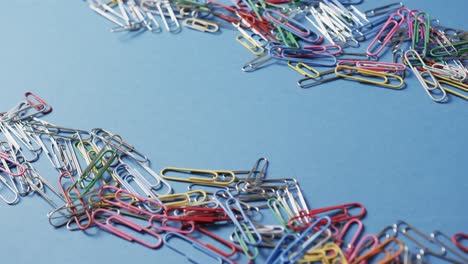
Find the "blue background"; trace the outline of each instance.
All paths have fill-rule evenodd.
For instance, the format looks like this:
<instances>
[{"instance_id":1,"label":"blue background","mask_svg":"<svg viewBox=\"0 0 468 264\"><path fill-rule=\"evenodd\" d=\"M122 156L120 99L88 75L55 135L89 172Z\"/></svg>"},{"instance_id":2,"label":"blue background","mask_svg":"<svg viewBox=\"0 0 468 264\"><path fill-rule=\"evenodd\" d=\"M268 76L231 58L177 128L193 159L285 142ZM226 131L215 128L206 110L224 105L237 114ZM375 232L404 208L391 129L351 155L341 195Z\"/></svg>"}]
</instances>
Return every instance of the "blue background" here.
<instances>
[{"instance_id":1,"label":"blue background","mask_svg":"<svg viewBox=\"0 0 468 264\"><path fill-rule=\"evenodd\" d=\"M0 75L1 110L6 111L23 98L23 93L30 90L37 93L53 105L54 111L46 119L58 125L87 129L101 127L119 134L149 156L156 171L168 166L214 169L250 169L255 159L263 155L270 160L269 178L294 177L298 179L311 208L315 208L349 202L361 202L369 209L365 220L366 232L374 232L402 218L427 233L439 229L449 234L468 230L467 193L468 150L467 145L468 109L465 101L454 96L449 104L438 104L431 101L414 77L406 78L407 89L396 91L344 81L337 81L306 90L300 89L295 83L301 76L284 65L276 65L251 73L244 73L239 68L254 57L233 39L237 31L223 27L222 34L212 35L185 29L178 35L168 33L118 34L108 32L113 25L89 9L84 1L35 1L7 1L0 17L2 28ZM97 262L120 263L133 260L139 263L179 263L184 259L166 248L155 251L124 241L102 231L93 236L61 229L56 230L48 224L46 214L51 208L39 197L25 197L16 207L0 203L0 251L3 263L69 263ZM445 25L456 28L466 28L466 18L459 14L468 7L466 1L407 1L405 6L426 11ZM36 165L43 176L55 183L58 175L42 157L42 162ZM358 9L363 10L385 2L365 1ZM183 185L175 185L177 191L183 191Z\"/></svg>"}]
</instances>

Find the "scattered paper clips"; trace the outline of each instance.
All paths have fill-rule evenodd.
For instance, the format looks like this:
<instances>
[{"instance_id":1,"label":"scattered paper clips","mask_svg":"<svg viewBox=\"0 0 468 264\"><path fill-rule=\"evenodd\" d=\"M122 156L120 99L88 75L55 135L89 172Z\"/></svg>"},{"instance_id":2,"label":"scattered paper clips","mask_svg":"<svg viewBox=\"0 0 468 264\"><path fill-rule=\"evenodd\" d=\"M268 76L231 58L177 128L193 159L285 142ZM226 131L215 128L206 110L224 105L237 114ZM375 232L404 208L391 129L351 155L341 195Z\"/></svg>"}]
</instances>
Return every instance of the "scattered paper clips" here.
<instances>
[{"instance_id":1,"label":"scattered paper clips","mask_svg":"<svg viewBox=\"0 0 468 264\"><path fill-rule=\"evenodd\" d=\"M439 21L431 18L430 14L417 9L409 9L401 2L391 3L362 11L355 7L363 1L335 0L311 0L303 1L281 0L232 0L227 4L212 0L112 0L105 2L98 0L87 0L90 8L114 24L113 32L132 31L168 32L179 33L182 26L203 32L216 33L223 27L234 27L239 32L235 39L255 56L242 66L242 71L251 72L276 64L285 64L304 77L298 81L299 87L306 88L337 80L348 80L395 90L399 90L405 87L405 77L410 70L432 100L439 103L449 102L449 94L468 101L468 71L467 67L468 51L468 33L462 30L442 26ZM393 62L378 61L389 56ZM357 50L364 45L365 51ZM328 74L335 74L331 78Z\"/></svg>"},{"instance_id":2,"label":"scattered paper clips","mask_svg":"<svg viewBox=\"0 0 468 264\"><path fill-rule=\"evenodd\" d=\"M355 202L316 208L310 208L297 180L290 178L272 178L268 172L269 160L263 157L256 160L251 168L234 170L224 169L198 169L171 167L164 168L158 173L151 168L149 158L120 136L100 128L85 130L57 126L41 118L53 109L35 93L27 92L23 101L1 115L0 130L0 199L10 205L16 204L22 199L35 196L43 198L51 207L48 217L51 225L57 228L65 227L71 231L99 229L123 239L151 249L168 248L183 256L191 263L282 263L349 263L353 264L370 263L432 263L435 259L458 264L468 263L467 234L457 233L450 236L438 230L428 234L403 221L398 221L376 234L366 234L362 220L367 213L365 206ZM405 69L404 65L357 61L339 65L335 73L354 80L375 77L366 72L370 66L390 73L374 76L382 79L397 78L397 72ZM57 173L46 178L33 165L43 160ZM181 182L188 186L186 191L176 193L169 182ZM230 235L223 237L217 234L217 228L223 226L230 230ZM355 69L357 74L349 73L349 68ZM203 260L197 259L201 252ZM266 214L273 216L266 220Z\"/></svg>"}]
</instances>

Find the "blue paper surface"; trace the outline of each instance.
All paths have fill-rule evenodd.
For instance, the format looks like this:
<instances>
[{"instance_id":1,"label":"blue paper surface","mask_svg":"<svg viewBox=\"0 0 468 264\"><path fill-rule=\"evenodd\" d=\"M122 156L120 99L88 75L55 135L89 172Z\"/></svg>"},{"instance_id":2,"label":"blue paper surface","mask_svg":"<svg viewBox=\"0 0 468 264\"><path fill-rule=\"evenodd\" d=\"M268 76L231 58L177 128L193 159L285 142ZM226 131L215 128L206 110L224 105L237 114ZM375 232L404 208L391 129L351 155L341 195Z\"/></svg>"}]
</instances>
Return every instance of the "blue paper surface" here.
<instances>
[{"instance_id":1,"label":"blue paper surface","mask_svg":"<svg viewBox=\"0 0 468 264\"><path fill-rule=\"evenodd\" d=\"M100 127L119 134L149 157L156 172L168 166L210 169L249 169L257 158L264 156L270 160L269 178L297 178L312 209L349 202L361 202L369 211L364 221L367 233L374 233L399 219L404 219L426 233L439 230L451 235L456 232L468 232L467 190L468 186L468 146L466 138L468 127L468 109L465 101L454 96L448 104L433 103L413 76L407 77L405 90L397 91L342 80L303 90L295 84L301 76L284 65L273 65L253 73L243 73L240 68L254 56L235 41L236 30L223 27L221 34L205 34L186 29L176 35L165 32L154 34L110 33L111 24L88 8L85 1L7 1L0 19L3 34L0 55L1 112L10 109L29 90L36 92L54 107L54 112L45 118L54 124L85 129ZM88 234L52 228L48 223L47 213L51 208L45 201L36 196L23 198L15 207L0 203L0 249L2 263L150 263L182 263L185 259L164 247L158 250L151 250L115 237L103 231L93 230ZM468 6L466 1L413 1L405 1L405 6L426 11L446 26L466 29L466 19L463 14ZM40 173L52 182L59 177L44 159L37 167ZM385 2L366 1L357 8L363 10ZM185 184L174 184L177 191L185 191Z\"/></svg>"}]
</instances>

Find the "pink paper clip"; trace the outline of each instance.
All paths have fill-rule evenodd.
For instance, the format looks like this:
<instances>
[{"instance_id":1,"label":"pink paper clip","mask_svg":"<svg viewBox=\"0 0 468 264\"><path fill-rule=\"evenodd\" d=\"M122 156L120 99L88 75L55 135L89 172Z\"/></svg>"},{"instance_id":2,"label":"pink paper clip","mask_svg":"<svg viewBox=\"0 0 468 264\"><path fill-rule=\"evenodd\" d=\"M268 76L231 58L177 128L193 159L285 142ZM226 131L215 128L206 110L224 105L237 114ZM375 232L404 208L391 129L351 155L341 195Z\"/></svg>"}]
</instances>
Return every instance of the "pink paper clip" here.
<instances>
[{"instance_id":1,"label":"pink paper clip","mask_svg":"<svg viewBox=\"0 0 468 264\"><path fill-rule=\"evenodd\" d=\"M128 241L138 243L146 247L154 249L161 247L162 243L162 239L160 235L153 231L147 228L141 226L131 221L126 219L120 215L109 210L100 208L93 212L92 216L96 225L105 230L111 233ZM153 244L147 242L139 238L133 236L117 228L113 223L116 224L128 227L140 233L144 233L148 234L157 239L157 242ZM107 219L102 223L95 219L103 219L103 218ZM102 216L107 214L107 217Z\"/></svg>"},{"instance_id":2,"label":"pink paper clip","mask_svg":"<svg viewBox=\"0 0 468 264\"><path fill-rule=\"evenodd\" d=\"M42 114L47 114L51 112L53 108L40 97L30 91L25 93L25 97L28 104L38 111L44 113Z\"/></svg>"},{"instance_id":3,"label":"pink paper clip","mask_svg":"<svg viewBox=\"0 0 468 264\"><path fill-rule=\"evenodd\" d=\"M166 231L171 232L176 232L184 234L188 234L192 233L195 229L195 223L192 221L181 221L170 219L168 219L168 217L164 215L153 215L149 220L150 226L155 229L158 230ZM178 226L175 227L168 224L172 222L177 224ZM156 226L155 222L161 222L161 224Z\"/></svg>"},{"instance_id":4,"label":"pink paper clip","mask_svg":"<svg viewBox=\"0 0 468 264\"><path fill-rule=\"evenodd\" d=\"M336 244L342 248L345 246L343 254L344 253L347 257L352 254L356 245L355 245L357 241L363 230L363 226L362 222L358 219L352 219L346 222L346 223L340 231L337 237L336 238ZM351 228L351 227L354 223L357 227L356 231L349 242L344 245L343 244L345 236L347 235Z\"/></svg>"},{"instance_id":5,"label":"pink paper clip","mask_svg":"<svg viewBox=\"0 0 468 264\"><path fill-rule=\"evenodd\" d=\"M90 227L93 223L92 217L87 207L82 198L76 200L74 201L79 201L79 206L81 204L82 210L77 210L76 206L71 199L68 194L70 187L66 188L62 182L64 178L69 178L72 183L75 183L72 174L68 171L64 171L59 177L59 186L64 195L68 205L70 205L70 210L77 225L82 231ZM78 188L74 187L73 189L78 196L80 195ZM78 215L82 212L81 211L85 214L86 218L81 217ZM82 224L83 220L88 220L88 223L84 225Z\"/></svg>"},{"instance_id":6,"label":"pink paper clip","mask_svg":"<svg viewBox=\"0 0 468 264\"><path fill-rule=\"evenodd\" d=\"M4 172L14 177L19 177L24 175L26 171L26 168L17 162L11 159L8 154L4 153L5 152L0 152L0 159L2 159L6 162L4 163L9 163L17 167L18 173L14 173L10 171L6 168L2 166L0 166L0 171Z\"/></svg>"},{"instance_id":7,"label":"pink paper clip","mask_svg":"<svg viewBox=\"0 0 468 264\"><path fill-rule=\"evenodd\" d=\"M334 45L315 46L304 46L303 49L306 49L314 51L318 53L327 53L331 55L337 55L341 53L342 53L342 48L340 45L336 45L336 44Z\"/></svg>"},{"instance_id":8,"label":"pink paper clip","mask_svg":"<svg viewBox=\"0 0 468 264\"><path fill-rule=\"evenodd\" d=\"M390 41L393 36L405 21L405 17L398 13L393 13L388 19L386 23L385 23L369 45L366 51L369 56L378 56L382 52L385 47ZM379 47L376 47L376 43L381 41L379 40L385 35L385 36ZM384 33L388 30L390 31L386 35Z\"/></svg>"}]
</instances>

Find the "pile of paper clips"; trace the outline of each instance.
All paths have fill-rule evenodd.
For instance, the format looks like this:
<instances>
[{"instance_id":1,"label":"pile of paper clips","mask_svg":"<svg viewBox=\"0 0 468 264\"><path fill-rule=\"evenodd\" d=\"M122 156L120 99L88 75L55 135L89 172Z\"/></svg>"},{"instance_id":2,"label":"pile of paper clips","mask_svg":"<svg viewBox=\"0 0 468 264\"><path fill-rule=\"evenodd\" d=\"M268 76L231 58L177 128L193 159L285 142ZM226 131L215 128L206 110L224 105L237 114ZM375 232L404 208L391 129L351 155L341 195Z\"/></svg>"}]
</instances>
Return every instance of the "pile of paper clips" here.
<instances>
[{"instance_id":1,"label":"pile of paper clips","mask_svg":"<svg viewBox=\"0 0 468 264\"><path fill-rule=\"evenodd\" d=\"M343 0L303 1L281 0L231 0L231 4L227 5L213 0L202 1L190 0L112 0L107 3L96 0L88 0L90 8L117 25L112 31L137 31L142 30L161 31L160 20L167 31L175 33L181 31L180 20L183 26L204 32L217 32L221 25L228 23L237 28L240 34L235 39L257 56L242 67L244 72L251 72L275 63L284 63L305 77L297 82L300 87L307 88L329 81L343 79L393 89L400 89L405 86L404 77L408 66L427 93L436 102L447 102L447 92L468 101L468 84L466 63L468 52L468 35L465 31L441 26L438 20L431 19L429 14L419 10L406 8L401 2L389 4L362 12L354 6L362 1ZM366 40L371 40L365 52L344 51L348 48L357 48ZM378 61L389 49L393 55L393 62ZM316 67L327 67L331 69L319 72Z\"/></svg>"},{"instance_id":2,"label":"pile of paper clips","mask_svg":"<svg viewBox=\"0 0 468 264\"><path fill-rule=\"evenodd\" d=\"M235 263L248 258L252 264L259 255L260 249L266 250L268 256L261 263L382 263L412 263L415 258L423 264L433 257L453 263L468 263L468 248L462 244L468 239L468 234L458 233L450 237L439 231L427 235L403 221L386 227L378 235L363 234L363 223L359 220L366 215L366 208L357 202L321 208L309 209L298 182L291 178L278 179L267 177L268 159L259 158L249 170L206 170L166 167L159 174L151 169L149 159L124 140L120 136L99 128L88 131L54 125L40 118L52 111L52 107L37 95L27 91L24 100L0 116L0 129L3 140L0 144L0 198L8 204L17 204L21 197L31 197L35 194L45 199L53 208L47 215L51 225L58 228L66 226L70 230L85 230L98 227L126 240L154 249L165 246L184 256L193 263L208 263L191 255L195 249L215 263ZM50 181L43 177L33 165L44 156L57 172L56 176ZM168 181L182 182L188 185L188 192L175 193ZM230 241L215 234L220 226L231 229ZM271 214L275 223L262 223L264 214ZM186 251L178 248L175 242L188 244L191 250Z\"/></svg>"}]
</instances>

